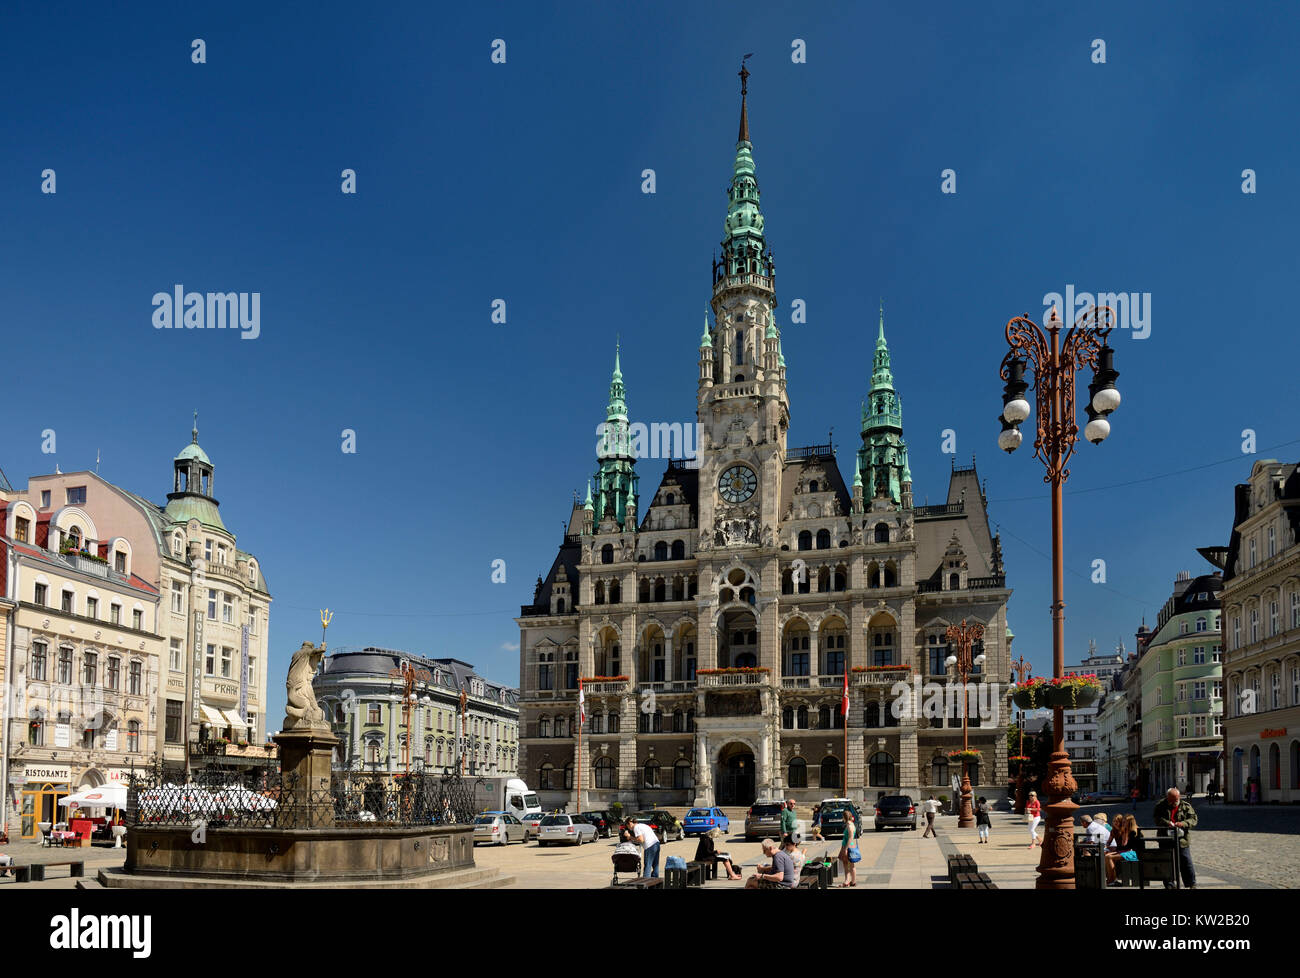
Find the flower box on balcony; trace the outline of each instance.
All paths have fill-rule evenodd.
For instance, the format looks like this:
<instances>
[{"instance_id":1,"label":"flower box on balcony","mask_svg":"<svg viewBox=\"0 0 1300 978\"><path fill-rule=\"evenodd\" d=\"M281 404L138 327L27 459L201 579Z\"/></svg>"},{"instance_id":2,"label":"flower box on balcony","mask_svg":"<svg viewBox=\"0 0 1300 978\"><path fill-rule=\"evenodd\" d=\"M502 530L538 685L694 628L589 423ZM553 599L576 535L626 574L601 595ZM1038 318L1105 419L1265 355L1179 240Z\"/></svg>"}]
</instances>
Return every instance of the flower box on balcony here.
<instances>
[{"instance_id":1,"label":"flower box on balcony","mask_svg":"<svg viewBox=\"0 0 1300 978\"><path fill-rule=\"evenodd\" d=\"M850 670L854 673L883 672L892 671L910 671L913 667L909 664L901 664L897 665L865 666L855 666Z\"/></svg>"},{"instance_id":2,"label":"flower box on balcony","mask_svg":"<svg viewBox=\"0 0 1300 978\"><path fill-rule=\"evenodd\" d=\"M729 667L727 668L697 669L697 675L716 675L739 674L753 674L770 673L769 667Z\"/></svg>"}]
</instances>

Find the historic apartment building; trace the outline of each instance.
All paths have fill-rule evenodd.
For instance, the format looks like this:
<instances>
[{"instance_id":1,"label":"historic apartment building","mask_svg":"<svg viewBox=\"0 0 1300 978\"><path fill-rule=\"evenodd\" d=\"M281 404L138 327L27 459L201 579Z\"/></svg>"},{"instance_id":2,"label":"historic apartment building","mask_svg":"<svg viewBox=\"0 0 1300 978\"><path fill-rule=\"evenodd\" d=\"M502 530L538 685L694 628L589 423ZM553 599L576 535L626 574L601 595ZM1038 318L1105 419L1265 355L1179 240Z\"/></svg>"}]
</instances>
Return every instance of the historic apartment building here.
<instances>
[{"instance_id":1,"label":"historic apartment building","mask_svg":"<svg viewBox=\"0 0 1300 978\"><path fill-rule=\"evenodd\" d=\"M4 730L5 820L23 838L38 838L40 821L59 822L67 816L57 801L73 791L123 779L133 765L150 764L156 752L161 640L157 630L158 588L139 574L132 541L97 523L84 508L84 480L73 475L71 486L39 490L34 500L13 491L0 498L0 590L12 610L6 620Z\"/></svg>"},{"instance_id":2,"label":"historic apartment building","mask_svg":"<svg viewBox=\"0 0 1300 978\"><path fill-rule=\"evenodd\" d=\"M1225 639L1223 671L1227 684L1226 717L1224 722L1225 794L1229 801L1249 801L1251 781L1260 802L1300 802L1300 535L1300 465L1264 460L1254 463L1248 483L1235 486L1233 529L1228 547L1203 548L1200 552L1223 570L1222 602Z\"/></svg>"},{"instance_id":3,"label":"historic apartment building","mask_svg":"<svg viewBox=\"0 0 1300 978\"><path fill-rule=\"evenodd\" d=\"M1220 758L1222 750L1223 697L1220 594L1224 584L1218 572L1193 579L1188 571L1178 572L1172 593L1160 611L1155 630L1143 637L1139 661L1141 708L1141 762L1146 773L1145 789L1150 797L1160 797L1168 788L1177 787L1186 794L1205 793L1212 779L1223 785Z\"/></svg>"},{"instance_id":4,"label":"historic apartment building","mask_svg":"<svg viewBox=\"0 0 1300 978\"><path fill-rule=\"evenodd\" d=\"M1072 770L1080 795L1099 791L1099 762L1100 751L1098 715L1102 704L1095 703L1079 709L1063 711L1063 719L1065 746L1071 757ZM1088 655L1077 664L1065 666L1065 675L1078 675L1095 674L1108 692L1113 678L1124 665L1124 653L1098 654L1095 641L1090 640Z\"/></svg>"},{"instance_id":5,"label":"historic apartment building","mask_svg":"<svg viewBox=\"0 0 1300 978\"><path fill-rule=\"evenodd\" d=\"M88 471L31 477L26 492L11 494L5 530L16 543L28 540L29 560L52 560L103 582L128 579L147 590L148 597L122 603L122 626L132 625L132 610L137 601L143 606L144 630L160 644L149 700L148 729L165 767L176 777L201 759L220 754L231 765L253 764L266 759L266 679L270 596L256 556L237 545L236 536L223 522L215 492L214 465L197 442L198 429L172 462L172 486L164 505L155 504ZM13 661L29 669L34 651L28 630L18 626L14 632ZM97 615L109 620L117 603L101 593L96 599ZM10 585L22 589L22 600L31 600L32 581L23 576ZM76 589L78 614L85 615L84 587ZM51 583L46 598L56 607L61 600ZM91 556L62 553L71 546Z\"/></svg>"},{"instance_id":6,"label":"historic apartment building","mask_svg":"<svg viewBox=\"0 0 1300 978\"><path fill-rule=\"evenodd\" d=\"M362 650L338 651L325 658L312 686L339 742L334 759L335 767L390 775L405 772L408 758L411 772L445 774L458 769L469 776L515 776L518 767L519 737L518 690L479 677L472 665L454 658L430 658L370 646ZM404 712L405 668L410 668L414 703Z\"/></svg>"},{"instance_id":7,"label":"historic apartment building","mask_svg":"<svg viewBox=\"0 0 1300 978\"><path fill-rule=\"evenodd\" d=\"M971 741L984 755L970 772L974 783L1005 786L1009 653L1005 582L999 540L990 534L985 495L974 467L953 468L944 504L915 506L901 411L881 315L861 415L861 438L846 482L833 445L789 446L792 415L776 305L774 260L766 241L743 85L741 112L720 260L713 263L711 314L698 343L698 456L669 464L653 491L642 491L624 379L617 351L596 470L583 503L575 503L559 554L520 615L521 774L540 790L544 804L741 804L779 793L809 800L847 792L860 799L898 790L951 792L947 751L962 746L959 705L926 718L913 691L902 693L912 712L900 718L890 706L912 682L949 681L947 626L965 619L985 625L983 671L973 678L998 682L997 717L981 728L972 717ZM575 734L580 680L587 714L580 755ZM841 698L846 675L850 701L847 757ZM576 798L575 765L584 797Z\"/></svg>"}]
</instances>

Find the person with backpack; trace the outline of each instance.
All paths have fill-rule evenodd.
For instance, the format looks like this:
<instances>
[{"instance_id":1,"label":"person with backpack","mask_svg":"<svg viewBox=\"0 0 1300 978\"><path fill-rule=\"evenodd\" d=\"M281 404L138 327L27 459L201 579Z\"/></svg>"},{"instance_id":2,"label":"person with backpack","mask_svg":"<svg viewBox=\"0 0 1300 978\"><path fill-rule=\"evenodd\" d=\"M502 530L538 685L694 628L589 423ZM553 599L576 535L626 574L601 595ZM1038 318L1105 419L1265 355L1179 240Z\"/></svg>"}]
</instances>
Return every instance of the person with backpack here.
<instances>
[{"instance_id":1,"label":"person with backpack","mask_svg":"<svg viewBox=\"0 0 1300 978\"><path fill-rule=\"evenodd\" d=\"M979 843L988 843L991 826L990 807L985 797L981 797L977 799L976 820L979 836Z\"/></svg>"}]
</instances>

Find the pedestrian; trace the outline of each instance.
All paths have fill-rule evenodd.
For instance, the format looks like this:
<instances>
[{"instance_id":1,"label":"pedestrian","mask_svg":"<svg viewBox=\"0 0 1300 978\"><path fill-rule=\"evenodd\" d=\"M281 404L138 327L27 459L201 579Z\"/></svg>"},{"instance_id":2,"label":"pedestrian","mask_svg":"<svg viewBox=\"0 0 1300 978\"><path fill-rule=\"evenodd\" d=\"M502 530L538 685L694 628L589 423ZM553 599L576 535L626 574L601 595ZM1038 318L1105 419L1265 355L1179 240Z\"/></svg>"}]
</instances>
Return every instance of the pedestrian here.
<instances>
[{"instance_id":1,"label":"pedestrian","mask_svg":"<svg viewBox=\"0 0 1300 978\"><path fill-rule=\"evenodd\" d=\"M844 832L842 837L839 858L844 865L845 881L838 885L841 887L856 887L856 862L860 860L861 856L856 844L857 830L853 805L849 805L844 810Z\"/></svg>"},{"instance_id":2,"label":"pedestrian","mask_svg":"<svg viewBox=\"0 0 1300 978\"><path fill-rule=\"evenodd\" d=\"M0 871L0 877L8 876L9 868L13 865L13 860L11 856L1 853L0 854L0 867L4 867Z\"/></svg>"},{"instance_id":3,"label":"pedestrian","mask_svg":"<svg viewBox=\"0 0 1300 978\"><path fill-rule=\"evenodd\" d=\"M1028 818L1031 837L1031 843L1028 847L1032 849L1035 845L1042 845L1037 833L1037 828L1041 820L1041 806L1036 791L1031 791L1025 807L1026 814Z\"/></svg>"},{"instance_id":4,"label":"pedestrian","mask_svg":"<svg viewBox=\"0 0 1300 978\"><path fill-rule=\"evenodd\" d=\"M1156 826L1161 828L1161 836L1171 831L1177 840L1179 869L1183 884L1186 888L1196 888L1196 879L1190 851L1189 831L1197 825L1198 818L1193 808L1187 801L1182 800L1178 788L1170 788L1166 793L1165 799L1156 805L1153 813ZM1166 883L1166 888L1171 888L1172 884Z\"/></svg>"},{"instance_id":5,"label":"pedestrian","mask_svg":"<svg viewBox=\"0 0 1300 978\"><path fill-rule=\"evenodd\" d=\"M781 835L793 838L796 834L798 830L798 822L794 800L787 798L781 813Z\"/></svg>"},{"instance_id":6,"label":"pedestrian","mask_svg":"<svg viewBox=\"0 0 1300 978\"><path fill-rule=\"evenodd\" d=\"M1253 805L1258 803L1259 797L1259 787L1257 779L1251 777L1249 785L1249 803Z\"/></svg>"},{"instance_id":7,"label":"pedestrian","mask_svg":"<svg viewBox=\"0 0 1300 978\"><path fill-rule=\"evenodd\" d=\"M716 826L700 836L694 861L707 863L714 861L721 861L729 880L738 880L743 877L733 866L730 853L717 850L716 841L724 834Z\"/></svg>"},{"instance_id":8,"label":"pedestrian","mask_svg":"<svg viewBox=\"0 0 1300 978\"><path fill-rule=\"evenodd\" d=\"M1089 826L1087 832L1089 842L1105 845L1109 842L1111 831L1107 821L1106 813L1097 813Z\"/></svg>"},{"instance_id":9,"label":"pedestrian","mask_svg":"<svg viewBox=\"0 0 1300 978\"><path fill-rule=\"evenodd\" d=\"M991 825L990 812L990 807L985 797L981 797L977 799L976 816L976 820L979 836L979 843L988 843Z\"/></svg>"},{"instance_id":10,"label":"pedestrian","mask_svg":"<svg viewBox=\"0 0 1300 978\"><path fill-rule=\"evenodd\" d=\"M922 838L931 837L937 837L934 828L935 817L938 809L938 804L932 794L923 804L924 813L926 820L926 828Z\"/></svg>"},{"instance_id":11,"label":"pedestrian","mask_svg":"<svg viewBox=\"0 0 1300 978\"><path fill-rule=\"evenodd\" d=\"M632 817L629 822L634 842L642 847L644 855L643 859L645 867L642 871L646 877L659 878L659 862L660 846L658 838L651 826Z\"/></svg>"},{"instance_id":12,"label":"pedestrian","mask_svg":"<svg viewBox=\"0 0 1300 978\"><path fill-rule=\"evenodd\" d=\"M1137 786L1133 786L1130 792L1130 796L1132 808L1132 812L1136 813L1139 796L1139 791Z\"/></svg>"},{"instance_id":13,"label":"pedestrian","mask_svg":"<svg viewBox=\"0 0 1300 978\"><path fill-rule=\"evenodd\" d=\"M812 838L817 841L822 841L821 826L821 806L818 804L813 806L812 813L812 822L811 824Z\"/></svg>"},{"instance_id":14,"label":"pedestrian","mask_svg":"<svg viewBox=\"0 0 1300 978\"><path fill-rule=\"evenodd\" d=\"M1217 779L1212 778L1207 785L1208 803L1214 804L1218 791L1218 786Z\"/></svg>"}]
</instances>

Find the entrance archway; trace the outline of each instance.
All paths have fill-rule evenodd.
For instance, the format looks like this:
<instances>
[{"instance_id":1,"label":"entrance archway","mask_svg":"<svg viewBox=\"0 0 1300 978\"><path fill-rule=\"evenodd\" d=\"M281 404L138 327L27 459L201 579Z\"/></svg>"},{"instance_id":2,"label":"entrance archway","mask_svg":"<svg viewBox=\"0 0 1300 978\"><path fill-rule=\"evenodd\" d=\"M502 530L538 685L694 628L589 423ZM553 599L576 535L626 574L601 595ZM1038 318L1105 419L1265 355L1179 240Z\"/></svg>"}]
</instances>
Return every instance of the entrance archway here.
<instances>
[{"instance_id":1,"label":"entrance archway","mask_svg":"<svg viewBox=\"0 0 1300 978\"><path fill-rule=\"evenodd\" d=\"M756 792L756 767L754 755L751 748L745 744L732 741L719 752L717 801L718 805L749 805L754 801Z\"/></svg>"}]
</instances>

